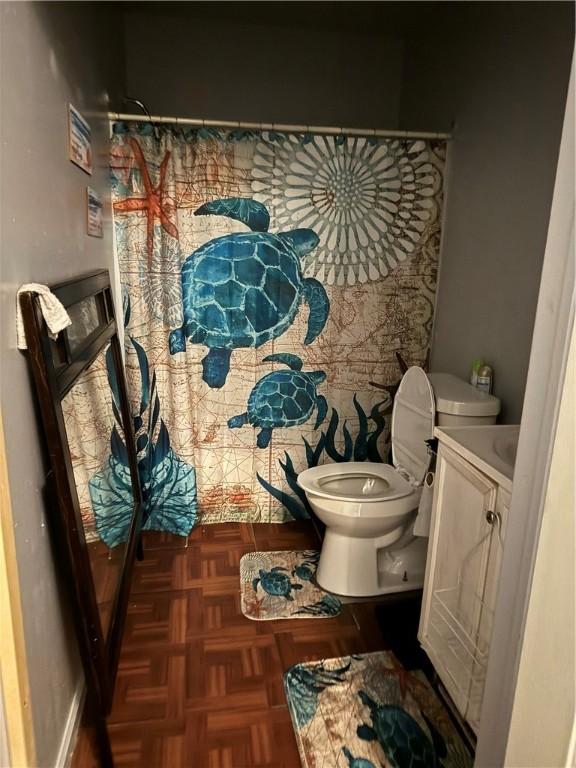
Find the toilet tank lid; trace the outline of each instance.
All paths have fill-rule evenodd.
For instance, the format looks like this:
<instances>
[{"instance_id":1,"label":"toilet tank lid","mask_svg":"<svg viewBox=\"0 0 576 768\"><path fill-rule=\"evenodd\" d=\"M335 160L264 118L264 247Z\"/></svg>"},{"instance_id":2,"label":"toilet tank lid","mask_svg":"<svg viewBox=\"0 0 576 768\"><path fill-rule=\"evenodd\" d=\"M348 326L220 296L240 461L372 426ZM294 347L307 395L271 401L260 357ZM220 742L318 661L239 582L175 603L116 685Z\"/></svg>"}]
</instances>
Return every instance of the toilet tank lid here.
<instances>
[{"instance_id":1,"label":"toilet tank lid","mask_svg":"<svg viewBox=\"0 0 576 768\"><path fill-rule=\"evenodd\" d=\"M437 412L455 415L468 416L496 416L500 411L501 404L499 398L482 391L453 375L448 373L430 373L428 375L434 391Z\"/></svg>"}]
</instances>

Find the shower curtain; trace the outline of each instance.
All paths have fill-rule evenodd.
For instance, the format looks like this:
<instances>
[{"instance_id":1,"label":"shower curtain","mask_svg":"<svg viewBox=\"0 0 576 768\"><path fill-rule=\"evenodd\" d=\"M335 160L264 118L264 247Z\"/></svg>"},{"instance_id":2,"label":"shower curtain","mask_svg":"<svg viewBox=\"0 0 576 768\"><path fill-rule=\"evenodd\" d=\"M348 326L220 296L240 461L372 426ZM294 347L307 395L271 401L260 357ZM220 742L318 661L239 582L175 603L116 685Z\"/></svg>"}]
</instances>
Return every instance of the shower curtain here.
<instances>
[{"instance_id":1,"label":"shower curtain","mask_svg":"<svg viewBox=\"0 0 576 768\"><path fill-rule=\"evenodd\" d=\"M162 527L185 535L196 522L246 521L279 522L308 517L309 507L295 480L299 470L330 461L387 461L392 396L400 377L396 352L409 364L423 364L429 347L434 308L440 236L445 142L433 141L200 129L121 122L114 125L111 160L116 248L125 300L128 381L133 396L139 451L169 445L177 477L196 477L181 494L177 513L169 510L179 486L171 478L149 514L162 514ZM158 481L148 460L143 486L152 494Z\"/></svg>"}]
</instances>

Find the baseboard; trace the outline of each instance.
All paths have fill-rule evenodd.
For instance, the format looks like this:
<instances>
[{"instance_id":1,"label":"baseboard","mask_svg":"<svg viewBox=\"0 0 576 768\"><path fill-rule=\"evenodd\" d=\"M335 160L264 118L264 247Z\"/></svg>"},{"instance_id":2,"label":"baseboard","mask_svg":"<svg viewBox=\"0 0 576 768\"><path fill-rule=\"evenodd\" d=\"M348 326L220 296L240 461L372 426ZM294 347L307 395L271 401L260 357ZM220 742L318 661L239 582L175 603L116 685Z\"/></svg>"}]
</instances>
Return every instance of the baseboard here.
<instances>
[{"instance_id":1,"label":"baseboard","mask_svg":"<svg viewBox=\"0 0 576 768\"><path fill-rule=\"evenodd\" d=\"M70 707L55 765L55 768L69 768L77 737L81 721L86 690L84 680L82 677L78 682Z\"/></svg>"}]
</instances>

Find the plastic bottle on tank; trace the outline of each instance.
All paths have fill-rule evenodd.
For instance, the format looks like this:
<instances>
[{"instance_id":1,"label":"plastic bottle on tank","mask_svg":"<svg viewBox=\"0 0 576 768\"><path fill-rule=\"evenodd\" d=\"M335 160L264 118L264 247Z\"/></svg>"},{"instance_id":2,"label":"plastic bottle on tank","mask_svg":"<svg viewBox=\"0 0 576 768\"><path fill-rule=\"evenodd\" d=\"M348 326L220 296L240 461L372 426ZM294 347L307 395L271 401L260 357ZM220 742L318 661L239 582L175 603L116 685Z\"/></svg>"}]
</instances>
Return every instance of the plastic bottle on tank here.
<instances>
[{"instance_id":1,"label":"plastic bottle on tank","mask_svg":"<svg viewBox=\"0 0 576 768\"><path fill-rule=\"evenodd\" d=\"M493 376L493 372L492 368L488 365L483 365L478 372L477 383L476 387L480 390L490 394L492 390Z\"/></svg>"}]
</instances>

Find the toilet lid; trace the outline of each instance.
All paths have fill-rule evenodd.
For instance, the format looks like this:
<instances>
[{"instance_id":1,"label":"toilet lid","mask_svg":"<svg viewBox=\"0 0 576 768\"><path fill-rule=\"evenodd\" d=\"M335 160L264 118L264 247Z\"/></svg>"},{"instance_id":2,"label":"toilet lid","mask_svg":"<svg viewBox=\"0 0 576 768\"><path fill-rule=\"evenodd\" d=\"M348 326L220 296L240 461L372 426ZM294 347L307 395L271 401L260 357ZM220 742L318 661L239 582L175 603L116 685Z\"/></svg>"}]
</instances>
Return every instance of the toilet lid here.
<instances>
[{"instance_id":1,"label":"toilet lid","mask_svg":"<svg viewBox=\"0 0 576 768\"><path fill-rule=\"evenodd\" d=\"M406 470L414 480L421 484L428 468L430 458L425 441L433 437L435 414L435 403L434 394L430 381L422 368L415 366L408 369L403 377L396 395L393 408L391 432L393 462L395 467Z\"/></svg>"}]
</instances>

